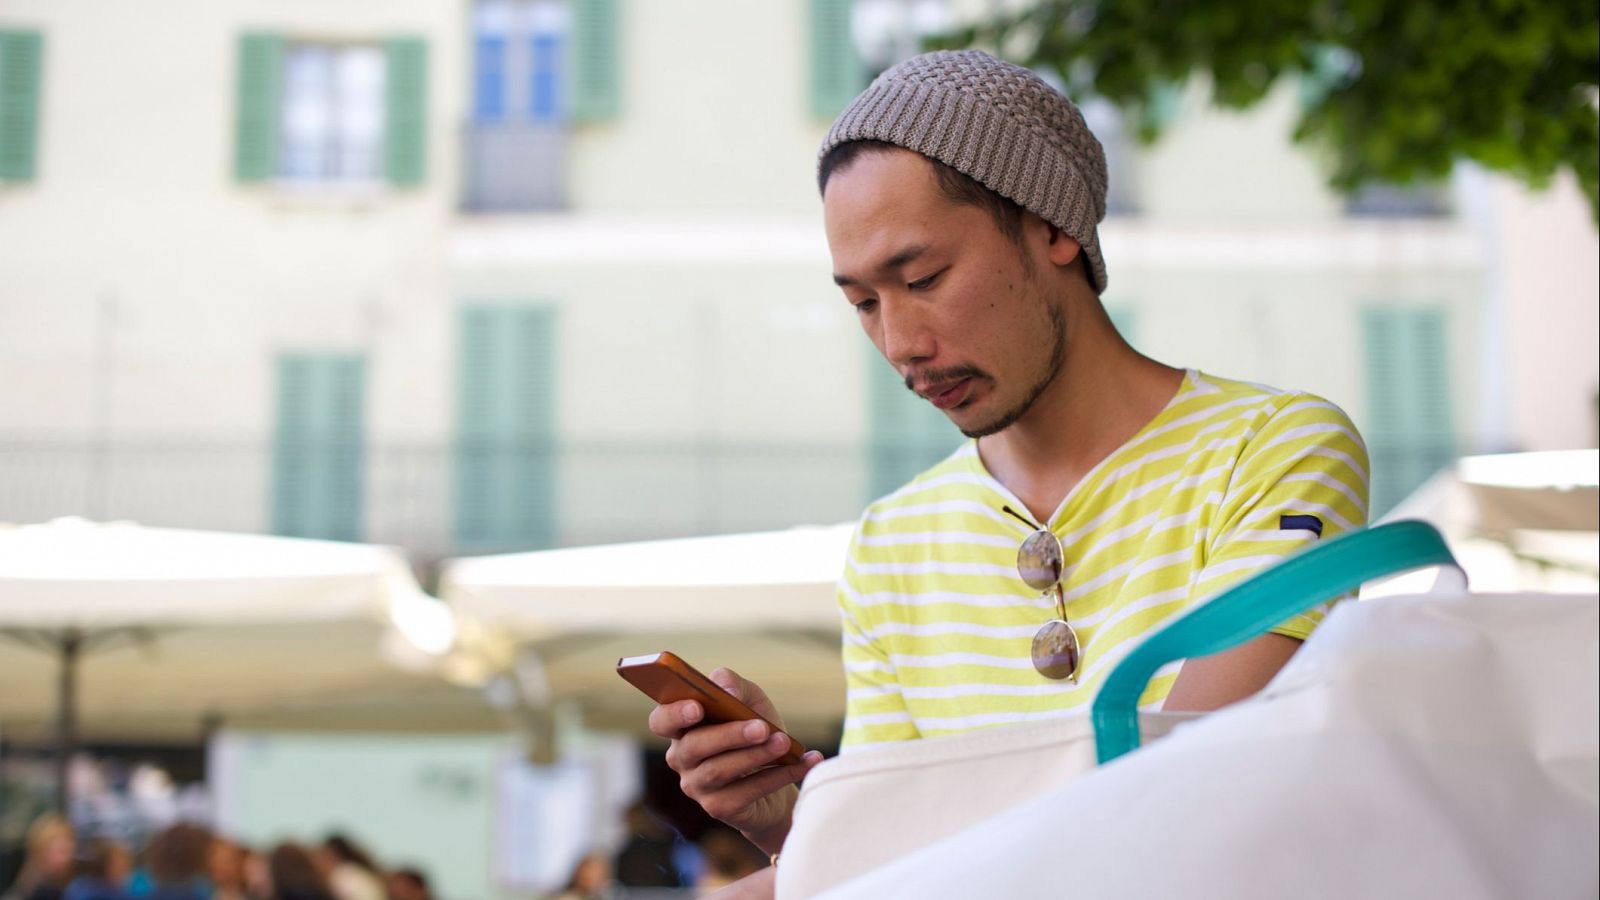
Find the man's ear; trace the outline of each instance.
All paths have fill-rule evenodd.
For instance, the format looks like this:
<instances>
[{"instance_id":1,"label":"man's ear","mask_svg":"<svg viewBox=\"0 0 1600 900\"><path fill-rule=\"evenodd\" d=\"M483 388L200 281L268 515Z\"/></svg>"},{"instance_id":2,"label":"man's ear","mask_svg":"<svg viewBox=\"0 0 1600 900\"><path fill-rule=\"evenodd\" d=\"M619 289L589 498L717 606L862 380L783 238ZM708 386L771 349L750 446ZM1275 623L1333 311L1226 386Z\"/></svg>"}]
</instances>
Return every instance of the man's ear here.
<instances>
[{"instance_id":1,"label":"man's ear","mask_svg":"<svg viewBox=\"0 0 1600 900\"><path fill-rule=\"evenodd\" d=\"M1081 247L1077 241L1052 224L1049 228L1049 236L1048 253L1050 261L1057 266L1064 267L1074 262L1080 255Z\"/></svg>"}]
</instances>

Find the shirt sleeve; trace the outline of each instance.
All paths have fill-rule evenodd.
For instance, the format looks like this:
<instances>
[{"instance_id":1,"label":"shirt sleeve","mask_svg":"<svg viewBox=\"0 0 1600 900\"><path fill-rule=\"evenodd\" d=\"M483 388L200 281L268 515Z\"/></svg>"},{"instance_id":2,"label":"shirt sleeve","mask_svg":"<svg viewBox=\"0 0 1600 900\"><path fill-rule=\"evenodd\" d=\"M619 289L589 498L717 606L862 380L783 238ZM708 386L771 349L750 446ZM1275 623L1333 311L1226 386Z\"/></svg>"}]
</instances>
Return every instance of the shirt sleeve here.
<instances>
[{"instance_id":1,"label":"shirt sleeve","mask_svg":"<svg viewBox=\"0 0 1600 900\"><path fill-rule=\"evenodd\" d=\"M858 559L859 529L850 549L844 574L839 583L837 595L841 619L843 665L847 690L845 721L840 752L845 752L871 744L914 739L920 737L906 706L888 648L870 632L870 607L864 603L853 563Z\"/></svg>"},{"instance_id":2,"label":"shirt sleeve","mask_svg":"<svg viewBox=\"0 0 1600 900\"><path fill-rule=\"evenodd\" d=\"M1369 460L1365 444L1348 416L1335 405L1316 397L1297 393L1268 418L1247 441L1223 499L1208 544L1206 563L1195 584L1195 598L1204 601L1254 574L1272 566L1312 543L1365 527L1368 518ZM1272 632L1304 640L1323 619L1335 597L1275 627Z\"/></svg>"}]
</instances>

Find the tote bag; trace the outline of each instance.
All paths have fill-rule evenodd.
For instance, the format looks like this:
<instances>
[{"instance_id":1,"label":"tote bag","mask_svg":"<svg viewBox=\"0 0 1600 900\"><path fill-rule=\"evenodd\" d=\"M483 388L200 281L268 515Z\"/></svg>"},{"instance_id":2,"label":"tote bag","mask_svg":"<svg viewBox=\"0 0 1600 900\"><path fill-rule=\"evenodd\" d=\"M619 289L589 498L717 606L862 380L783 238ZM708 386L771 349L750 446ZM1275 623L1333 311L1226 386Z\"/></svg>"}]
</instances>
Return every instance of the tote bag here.
<instances>
[{"instance_id":1,"label":"tote bag","mask_svg":"<svg viewBox=\"0 0 1600 900\"><path fill-rule=\"evenodd\" d=\"M1144 739L1160 738L1199 714L1137 712L1137 700L1155 671L1170 661L1215 653L1255 638L1297 613L1376 578L1429 566L1456 566L1438 531L1420 522L1400 522L1350 534L1313 547L1192 610L1148 638L1114 668L1096 698L1093 713L864 749L827 760L807 774L778 869L776 887L778 898L813 896L1027 801L1058 790L1107 761L1130 751Z\"/></svg>"}]
</instances>

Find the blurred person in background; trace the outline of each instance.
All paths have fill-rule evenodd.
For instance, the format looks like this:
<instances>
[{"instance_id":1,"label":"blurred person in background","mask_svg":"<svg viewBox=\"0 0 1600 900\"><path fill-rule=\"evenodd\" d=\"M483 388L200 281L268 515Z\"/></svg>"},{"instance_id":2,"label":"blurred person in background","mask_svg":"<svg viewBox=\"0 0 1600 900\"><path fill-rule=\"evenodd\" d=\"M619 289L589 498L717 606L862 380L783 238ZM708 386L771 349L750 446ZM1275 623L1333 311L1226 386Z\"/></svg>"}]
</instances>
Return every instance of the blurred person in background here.
<instances>
[{"instance_id":1,"label":"blurred person in background","mask_svg":"<svg viewBox=\"0 0 1600 900\"><path fill-rule=\"evenodd\" d=\"M268 885L267 900L334 900L324 876L310 852L297 843L285 842L275 847L268 856Z\"/></svg>"},{"instance_id":2,"label":"blurred person in background","mask_svg":"<svg viewBox=\"0 0 1600 900\"><path fill-rule=\"evenodd\" d=\"M91 842L80 857L76 876L65 891L64 900L130 900L128 884L133 868L132 853L120 842L108 839L98 839Z\"/></svg>"},{"instance_id":3,"label":"blurred person in background","mask_svg":"<svg viewBox=\"0 0 1600 900\"><path fill-rule=\"evenodd\" d=\"M179 823L162 830L151 840L144 853L148 892L134 894L152 900L209 900L213 892L208 877L208 857L213 838L206 828L187 823Z\"/></svg>"},{"instance_id":4,"label":"blurred person in background","mask_svg":"<svg viewBox=\"0 0 1600 900\"><path fill-rule=\"evenodd\" d=\"M664 823L642 802L636 802L626 810L626 823L630 837L615 859L615 872L618 883L625 887L680 887L685 885L675 858L676 833Z\"/></svg>"},{"instance_id":5,"label":"blurred person in background","mask_svg":"<svg viewBox=\"0 0 1600 900\"><path fill-rule=\"evenodd\" d=\"M269 864L267 855L256 849L249 847L242 847L241 870L246 896L252 900L266 900L271 893L271 881Z\"/></svg>"},{"instance_id":6,"label":"blurred person in background","mask_svg":"<svg viewBox=\"0 0 1600 900\"><path fill-rule=\"evenodd\" d=\"M210 845L207 856L207 869L212 888L212 900L249 900L250 895L246 888L245 869L246 850L239 845L222 837L214 837Z\"/></svg>"},{"instance_id":7,"label":"blurred person in background","mask_svg":"<svg viewBox=\"0 0 1600 900\"><path fill-rule=\"evenodd\" d=\"M429 884L425 876L420 870L410 867L402 867L388 873L385 878L388 900L434 900Z\"/></svg>"},{"instance_id":8,"label":"blurred person in background","mask_svg":"<svg viewBox=\"0 0 1600 900\"><path fill-rule=\"evenodd\" d=\"M613 880L611 866L604 857L592 853L585 856L577 863L565 889L553 896L550 900L605 900L613 896Z\"/></svg>"},{"instance_id":9,"label":"blurred person in background","mask_svg":"<svg viewBox=\"0 0 1600 900\"><path fill-rule=\"evenodd\" d=\"M769 866L769 858L736 831L726 827L713 827L703 834L699 843L704 855L706 866L696 884L697 892L706 894L738 881Z\"/></svg>"},{"instance_id":10,"label":"blurred person in background","mask_svg":"<svg viewBox=\"0 0 1600 900\"><path fill-rule=\"evenodd\" d=\"M26 839L24 859L16 881L5 896L6 900L60 900L72 877L72 870L76 846L76 835L70 823L58 814L48 813L37 818L30 827Z\"/></svg>"},{"instance_id":11,"label":"blurred person in background","mask_svg":"<svg viewBox=\"0 0 1600 900\"><path fill-rule=\"evenodd\" d=\"M331 892L337 900L384 900L386 893L383 881L378 868L368 853L343 834L335 833L327 838L320 849L321 860Z\"/></svg>"},{"instance_id":12,"label":"blurred person in background","mask_svg":"<svg viewBox=\"0 0 1600 900\"><path fill-rule=\"evenodd\" d=\"M1365 445L1346 414L1327 400L1167 365L1140 354L1118 332L1100 298L1108 282L1096 227L1105 215L1108 178L1103 149L1075 105L1032 72L976 50L919 54L883 73L839 115L819 149L817 175L835 280L871 341L912 391L942 412L971 441L902 488L870 506L856 528L838 593L847 684L845 750L1054 714L1087 714L1098 679L1076 682L1084 661L1099 666L1221 591L1313 543L1366 525L1369 466ZM790 829L799 783L822 756L813 750L792 766L772 764L791 746L776 709L759 686L723 667L710 676L768 720L702 725L703 707L693 700L657 706L649 719L652 732L671 741L666 757L688 796L771 855L779 853ZM1285 664L1326 612L1317 608L1227 652L1191 660L1151 681L1143 702L1186 711L1211 710L1254 694ZM890 661L953 654L979 657L982 664L905 666ZM766 869L728 891L770 897L774 870ZM954 593L999 603L923 602Z\"/></svg>"}]
</instances>

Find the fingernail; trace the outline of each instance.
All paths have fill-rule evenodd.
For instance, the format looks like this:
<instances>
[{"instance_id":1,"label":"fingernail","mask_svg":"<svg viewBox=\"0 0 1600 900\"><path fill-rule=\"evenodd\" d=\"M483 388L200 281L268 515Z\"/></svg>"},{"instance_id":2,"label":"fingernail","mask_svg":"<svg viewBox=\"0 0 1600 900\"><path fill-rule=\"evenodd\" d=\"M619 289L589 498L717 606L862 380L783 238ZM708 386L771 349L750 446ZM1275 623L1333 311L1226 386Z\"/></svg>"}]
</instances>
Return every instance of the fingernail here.
<instances>
[{"instance_id":1,"label":"fingernail","mask_svg":"<svg viewBox=\"0 0 1600 900\"><path fill-rule=\"evenodd\" d=\"M813 750L803 755L802 760L810 765L822 761L823 757L822 752Z\"/></svg>"},{"instance_id":2,"label":"fingernail","mask_svg":"<svg viewBox=\"0 0 1600 900\"><path fill-rule=\"evenodd\" d=\"M749 741L754 742L758 742L764 739L767 733L765 723L760 721L750 721L745 726L743 732L745 738Z\"/></svg>"},{"instance_id":3,"label":"fingernail","mask_svg":"<svg viewBox=\"0 0 1600 900\"><path fill-rule=\"evenodd\" d=\"M781 733L774 733L766 742L768 747L773 750L782 750L787 745L788 741L787 736Z\"/></svg>"}]
</instances>

